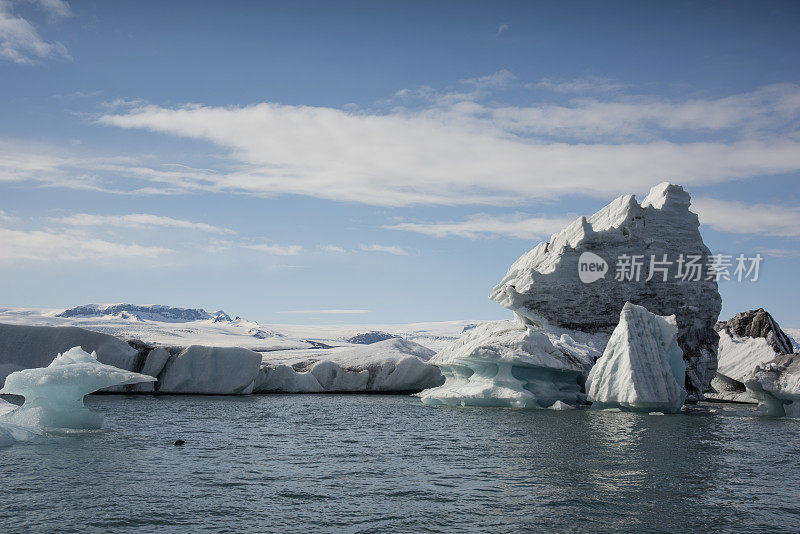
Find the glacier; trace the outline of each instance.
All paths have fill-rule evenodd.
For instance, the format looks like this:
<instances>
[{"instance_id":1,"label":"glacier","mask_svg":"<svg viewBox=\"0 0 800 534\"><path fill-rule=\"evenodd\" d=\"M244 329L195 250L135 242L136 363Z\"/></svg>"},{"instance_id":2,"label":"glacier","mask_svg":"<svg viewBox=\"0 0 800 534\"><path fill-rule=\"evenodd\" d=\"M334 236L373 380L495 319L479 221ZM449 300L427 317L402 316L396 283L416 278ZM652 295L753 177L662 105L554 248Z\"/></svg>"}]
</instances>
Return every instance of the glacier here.
<instances>
[{"instance_id":1,"label":"glacier","mask_svg":"<svg viewBox=\"0 0 800 534\"><path fill-rule=\"evenodd\" d=\"M651 313L645 307L626 302L622 309L618 326L614 330L602 356L592 368L586 381L587 397L593 408L615 408L631 411L678 413L687 395L684 386L686 369L681 349L677 342L678 329L675 316L664 317Z\"/></svg>"},{"instance_id":2,"label":"glacier","mask_svg":"<svg viewBox=\"0 0 800 534\"><path fill-rule=\"evenodd\" d=\"M662 316L675 315L678 329L678 340L686 365L686 388L691 398L701 400L715 374L718 335L714 327L721 309L721 300L715 279L707 280L704 272L700 280L683 280L676 264L680 255L701 257L704 266L711 254L701 237L697 215L690 211L691 197L682 187L665 182L652 188L642 203L638 203L634 195L621 196L590 217L582 217L520 257L492 291L491 298L512 311L525 322L546 327L554 326L591 333L610 333L617 325L619 312L628 300ZM661 259L665 256L673 262L665 272L651 271L648 261L642 266L640 280L617 281L614 272L617 261L622 255ZM591 254L608 264L605 275L588 284L579 278L579 259L583 253Z\"/></svg>"},{"instance_id":3,"label":"glacier","mask_svg":"<svg viewBox=\"0 0 800 534\"><path fill-rule=\"evenodd\" d=\"M98 362L96 353L90 354L77 346L56 356L47 367L27 369L9 374L0 393L26 397L23 405L0 416L0 423L35 429L40 428L96 429L102 427L102 415L88 410L82 403L85 395L110 386L155 381L153 377L127 371ZM13 430L6 426L5 431L13 435Z\"/></svg>"},{"instance_id":4,"label":"glacier","mask_svg":"<svg viewBox=\"0 0 800 534\"><path fill-rule=\"evenodd\" d=\"M457 341L434 356L429 362L440 368L445 378L444 385L422 391L419 395L425 405L476 406L491 406L521 408L548 408L560 402L556 407L579 404L586 400L581 391L581 379L593 362L591 344L579 344L568 334L561 335L555 345L549 335L543 330L518 320L485 322L468 331Z\"/></svg>"}]
</instances>

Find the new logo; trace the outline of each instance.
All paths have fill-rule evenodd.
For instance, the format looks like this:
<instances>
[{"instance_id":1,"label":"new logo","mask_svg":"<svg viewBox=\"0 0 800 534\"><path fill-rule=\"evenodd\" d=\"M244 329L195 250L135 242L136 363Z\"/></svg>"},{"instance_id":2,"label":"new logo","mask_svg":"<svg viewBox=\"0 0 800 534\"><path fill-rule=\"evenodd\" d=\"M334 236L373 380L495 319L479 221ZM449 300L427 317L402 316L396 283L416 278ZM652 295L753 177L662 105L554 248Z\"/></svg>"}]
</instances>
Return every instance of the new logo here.
<instances>
[{"instance_id":1,"label":"new logo","mask_svg":"<svg viewBox=\"0 0 800 534\"><path fill-rule=\"evenodd\" d=\"M588 284L603 278L608 271L608 264L603 258L591 252L583 252L579 258L578 263L578 272L581 282Z\"/></svg>"}]
</instances>

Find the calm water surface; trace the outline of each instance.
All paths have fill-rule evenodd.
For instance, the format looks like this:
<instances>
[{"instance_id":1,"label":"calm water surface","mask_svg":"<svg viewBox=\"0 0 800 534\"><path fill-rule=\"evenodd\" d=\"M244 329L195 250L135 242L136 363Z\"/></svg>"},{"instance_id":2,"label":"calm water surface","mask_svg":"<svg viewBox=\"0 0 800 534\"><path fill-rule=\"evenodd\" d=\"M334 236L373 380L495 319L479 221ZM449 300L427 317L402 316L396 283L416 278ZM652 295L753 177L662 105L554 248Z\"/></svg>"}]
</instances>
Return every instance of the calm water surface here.
<instances>
[{"instance_id":1,"label":"calm water surface","mask_svg":"<svg viewBox=\"0 0 800 534\"><path fill-rule=\"evenodd\" d=\"M800 532L800 420L753 418L751 408L724 408L724 413L666 416L653 416L613 412L486 409L424 407L413 397L369 395L289 395L237 397L165 396L90 396L85 403L106 416L106 432L51 437L45 442L0 449L0 532L297 532L338 531L342 532L441 531L457 532L580 531L721 531ZM177 437L186 440L185 448L171 445Z\"/></svg>"}]
</instances>

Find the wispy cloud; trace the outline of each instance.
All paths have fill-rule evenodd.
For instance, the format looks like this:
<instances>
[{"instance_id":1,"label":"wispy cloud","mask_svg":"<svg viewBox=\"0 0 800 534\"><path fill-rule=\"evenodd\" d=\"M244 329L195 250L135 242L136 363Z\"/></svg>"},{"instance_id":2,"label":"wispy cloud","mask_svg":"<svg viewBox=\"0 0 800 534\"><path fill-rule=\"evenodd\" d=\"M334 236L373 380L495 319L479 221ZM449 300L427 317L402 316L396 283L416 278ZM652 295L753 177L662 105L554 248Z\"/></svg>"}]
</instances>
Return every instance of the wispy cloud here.
<instances>
[{"instance_id":1,"label":"wispy cloud","mask_svg":"<svg viewBox=\"0 0 800 534\"><path fill-rule=\"evenodd\" d=\"M697 198L692 200L692 209L698 213L701 223L707 225L715 230L733 233L786 237L800 237L800 207L756 203L752 204L736 201L722 200L707 198Z\"/></svg>"},{"instance_id":2,"label":"wispy cloud","mask_svg":"<svg viewBox=\"0 0 800 534\"><path fill-rule=\"evenodd\" d=\"M62 217L52 218L51 221L61 224L82 227L98 226L128 228L171 228L186 229L219 234L235 234L236 232L227 228L214 226L204 223L184 220L144 213L106 216L81 213Z\"/></svg>"},{"instance_id":3,"label":"wispy cloud","mask_svg":"<svg viewBox=\"0 0 800 534\"><path fill-rule=\"evenodd\" d=\"M391 246L376 244L367 245L365 244L361 244L360 247L361 250L371 252L379 252L402 256L410 256L409 252L402 248L398 246Z\"/></svg>"},{"instance_id":4,"label":"wispy cloud","mask_svg":"<svg viewBox=\"0 0 800 534\"><path fill-rule=\"evenodd\" d=\"M579 78L561 81L555 81L549 78L543 78L539 81L529 86L533 88L542 89L562 93L587 94L617 91L625 88L627 86L611 79L591 76L589 77Z\"/></svg>"},{"instance_id":5,"label":"wispy cloud","mask_svg":"<svg viewBox=\"0 0 800 534\"><path fill-rule=\"evenodd\" d=\"M321 315L347 315L371 313L371 310L355 309L319 309L315 310L293 310L279 311L278 313L284 314Z\"/></svg>"},{"instance_id":6,"label":"wispy cloud","mask_svg":"<svg viewBox=\"0 0 800 534\"><path fill-rule=\"evenodd\" d=\"M73 15L69 5L65 0L32 0L32 2L36 4L51 16L57 18L63 18L70 17Z\"/></svg>"},{"instance_id":7,"label":"wispy cloud","mask_svg":"<svg viewBox=\"0 0 800 534\"><path fill-rule=\"evenodd\" d=\"M34 231L22 231L0 228L0 250L4 250L0 257L0 263L20 260L69 262L73 261L90 260L99 261L148 259L161 257L175 251L167 248L118 243L66 232Z\"/></svg>"},{"instance_id":8,"label":"wispy cloud","mask_svg":"<svg viewBox=\"0 0 800 534\"><path fill-rule=\"evenodd\" d=\"M503 217L495 217L484 214L478 214L468 217L465 221L451 222L419 223L415 222L403 222L393 225L384 226L384 228L415 232L440 238L450 236L457 236L471 239L501 236L532 240L545 238L571 223L574 219L566 218L526 217L519 216Z\"/></svg>"},{"instance_id":9,"label":"wispy cloud","mask_svg":"<svg viewBox=\"0 0 800 534\"><path fill-rule=\"evenodd\" d=\"M7 0L0 0L0 59L5 59L20 64L34 64L43 59L54 57L61 57L67 59L71 59L64 45L45 41L36 29L28 20L14 14L11 2ZM38 4L42 7L52 16L68 16L70 13L68 4L54 0L39 0Z\"/></svg>"},{"instance_id":10,"label":"wispy cloud","mask_svg":"<svg viewBox=\"0 0 800 534\"><path fill-rule=\"evenodd\" d=\"M511 28L512 27L508 24L503 23L503 24L498 25L496 29L496 35L500 35Z\"/></svg>"},{"instance_id":11,"label":"wispy cloud","mask_svg":"<svg viewBox=\"0 0 800 534\"><path fill-rule=\"evenodd\" d=\"M508 70L503 69L492 74L479 77L461 80L461 83L473 86L479 89L489 89L502 87L517 79L517 76Z\"/></svg>"},{"instance_id":12,"label":"wispy cloud","mask_svg":"<svg viewBox=\"0 0 800 534\"><path fill-rule=\"evenodd\" d=\"M321 250L325 252L332 253L345 253L346 251L344 248L338 245L333 244L329 244L321 247Z\"/></svg>"},{"instance_id":13,"label":"wispy cloud","mask_svg":"<svg viewBox=\"0 0 800 534\"><path fill-rule=\"evenodd\" d=\"M261 244L249 244L241 246L244 248L278 256L293 256L301 254L303 251L303 247L299 245Z\"/></svg>"},{"instance_id":14,"label":"wispy cloud","mask_svg":"<svg viewBox=\"0 0 800 534\"><path fill-rule=\"evenodd\" d=\"M787 258L800 257L800 250L796 249L784 249L769 248L765 249L759 249L756 251L768 256L778 258Z\"/></svg>"}]
</instances>

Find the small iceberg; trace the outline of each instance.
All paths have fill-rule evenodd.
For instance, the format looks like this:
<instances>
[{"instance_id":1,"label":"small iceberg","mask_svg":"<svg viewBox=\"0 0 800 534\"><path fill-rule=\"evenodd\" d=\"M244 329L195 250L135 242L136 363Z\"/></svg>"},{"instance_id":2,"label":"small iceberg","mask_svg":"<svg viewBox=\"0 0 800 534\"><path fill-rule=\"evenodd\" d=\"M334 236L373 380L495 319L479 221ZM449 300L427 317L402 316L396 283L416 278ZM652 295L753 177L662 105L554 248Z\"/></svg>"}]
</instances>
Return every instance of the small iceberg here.
<instances>
[{"instance_id":1,"label":"small iceberg","mask_svg":"<svg viewBox=\"0 0 800 534\"><path fill-rule=\"evenodd\" d=\"M677 342L678 330L674 316L663 317L649 312L646 308L626 302L622 310L619 323L613 332L602 356L591 370L586 382L586 391L593 408L617 408L627 411L678 413L687 395L684 387L686 368L682 352Z\"/></svg>"},{"instance_id":2,"label":"small iceberg","mask_svg":"<svg viewBox=\"0 0 800 534\"><path fill-rule=\"evenodd\" d=\"M800 418L800 353L775 356L773 360L764 364L758 365L745 382L748 393L759 402L759 407L765 409L767 416Z\"/></svg>"},{"instance_id":3,"label":"small iceberg","mask_svg":"<svg viewBox=\"0 0 800 534\"><path fill-rule=\"evenodd\" d=\"M58 355L47 367L28 369L11 373L7 378L0 394L20 395L26 398L23 405L0 416L0 442L10 435L17 441L21 431L30 432L45 428L72 429L97 429L102 427L102 415L88 410L83 403L84 396L95 391L112 386L154 381L153 377L124 370L100 363L95 352L89 354L78 346Z\"/></svg>"}]
</instances>

